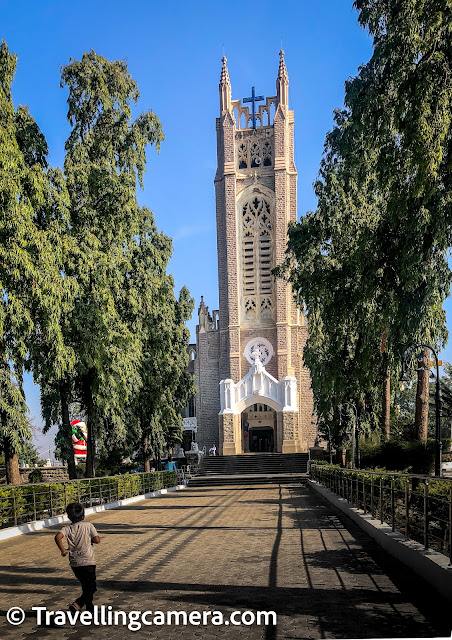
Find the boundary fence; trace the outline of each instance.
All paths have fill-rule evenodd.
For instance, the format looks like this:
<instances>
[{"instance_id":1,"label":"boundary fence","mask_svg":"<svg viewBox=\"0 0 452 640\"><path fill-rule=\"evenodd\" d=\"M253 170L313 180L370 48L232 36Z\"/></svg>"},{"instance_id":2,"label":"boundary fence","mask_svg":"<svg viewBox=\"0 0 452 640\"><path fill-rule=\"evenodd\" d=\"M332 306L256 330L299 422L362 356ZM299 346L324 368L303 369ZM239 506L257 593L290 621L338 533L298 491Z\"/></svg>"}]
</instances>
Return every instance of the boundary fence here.
<instances>
[{"instance_id":1,"label":"boundary fence","mask_svg":"<svg viewBox=\"0 0 452 640\"><path fill-rule=\"evenodd\" d=\"M29 522L41 520L64 514L68 504L72 502L79 502L85 507L91 507L101 505L171 487L176 485L178 481L177 471L161 471L163 472L142 473L48 483L40 483L21 485L7 485L0 487L0 529L25 524Z\"/></svg>"},{"instance_id":2,"label":"boundary fence","mask_svg":"<svg viewBox=\"0 0 452 640\"><path fill-rule=\"evenodd\" d=\"M449 557L452 564L452 479L427 476L377 471L362 471L338 468L327 465L319 465L312 462L310 468L310 478L324 486L337 495L345 499L352 505L375 518L390 525L393 531L397 531L403 534L407 540L412 539L424 545L425 549L433 549Z\"/></svg>"}]
</instances>

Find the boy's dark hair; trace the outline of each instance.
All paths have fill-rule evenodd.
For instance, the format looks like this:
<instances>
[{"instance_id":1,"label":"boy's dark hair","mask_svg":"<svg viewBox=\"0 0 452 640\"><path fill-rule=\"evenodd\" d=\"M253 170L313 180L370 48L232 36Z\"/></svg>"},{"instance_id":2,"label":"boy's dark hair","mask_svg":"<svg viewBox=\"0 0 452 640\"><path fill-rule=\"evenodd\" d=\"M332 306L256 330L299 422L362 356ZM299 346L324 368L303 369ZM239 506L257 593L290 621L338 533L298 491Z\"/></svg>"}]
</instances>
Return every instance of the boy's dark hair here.
<instances>
[{"instance_id":1,"label":"boy's dark hair","mask_svg":"<svg viewBox=\"0 0 452 640\"><path fill-rule=\"evenodd\" d=\"M68 516L72 523L75 523L83 520L84 516L84 506L79 503L71 503L67 505L66 510Z\"/></svg>"}]
</instances>

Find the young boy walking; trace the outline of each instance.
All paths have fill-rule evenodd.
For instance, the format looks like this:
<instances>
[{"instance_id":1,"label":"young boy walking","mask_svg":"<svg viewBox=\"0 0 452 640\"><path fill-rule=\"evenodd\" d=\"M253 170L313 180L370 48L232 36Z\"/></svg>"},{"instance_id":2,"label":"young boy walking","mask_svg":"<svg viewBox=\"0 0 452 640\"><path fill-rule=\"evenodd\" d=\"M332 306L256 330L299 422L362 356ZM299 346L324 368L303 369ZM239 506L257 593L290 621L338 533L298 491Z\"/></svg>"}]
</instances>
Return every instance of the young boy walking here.
<instances>
[{"instance_id":1,"label":"young boy walking","mask_svg":"<svg viewBox=\"0 0 452 640\"><path fill-rule=\"evenodd\" d=\"M69 605L71 611L80 611L86 605L86 611L94 612L93 597L97 589L96 584L96 564L94 554L93 544L100 544L100 539L95 528L92 523L84 522L84 507L78 503L71 503L65 508L71 524L62 528L60 532L56 534L55 541L63 557L69 552L70 565L75 575L82 585L82 595ZM69 549L65 549L62 541L65 536Z\"/></svg>"}]
</instances>

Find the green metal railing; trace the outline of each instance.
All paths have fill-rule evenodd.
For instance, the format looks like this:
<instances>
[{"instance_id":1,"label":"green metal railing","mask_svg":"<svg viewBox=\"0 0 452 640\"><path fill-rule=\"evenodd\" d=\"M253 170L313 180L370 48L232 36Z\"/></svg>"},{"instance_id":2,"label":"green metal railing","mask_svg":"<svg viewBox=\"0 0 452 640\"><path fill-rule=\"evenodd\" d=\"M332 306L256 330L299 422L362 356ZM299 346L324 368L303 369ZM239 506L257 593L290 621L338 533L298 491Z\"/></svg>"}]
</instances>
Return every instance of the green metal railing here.
<instances>
[{"instance_id":1,"label":"green metal railing","mask_svg":"<svg viewBox=\"0 0 452 640\"><path fill-rule=\"evenodd\" d=\"M6 485L0 487L0 529L15 526L64 514L68 503L78 502L87 507L100 505L152 492L159 489L172 487L178 484L177 471L163 471L161 472L132 474L50 483L41 483L22 485Z\"/></svg>"},{"instance_id":2,"label":"green metal railing","mask_svg":"<svg viewBox=\"0 0 452 640\"><path fill-rule=\"evenodd\" d=\"M311 479L326 487L337 495L345 499L352 505L375 518L390 525L392 530L402 533L406 538L422 543L426 549L433 549L448 556L452 564L452 479L418 475L373 471L359 471L355 469L344 469L312 463L310 469Z\"/></svg>"}]
</instances>

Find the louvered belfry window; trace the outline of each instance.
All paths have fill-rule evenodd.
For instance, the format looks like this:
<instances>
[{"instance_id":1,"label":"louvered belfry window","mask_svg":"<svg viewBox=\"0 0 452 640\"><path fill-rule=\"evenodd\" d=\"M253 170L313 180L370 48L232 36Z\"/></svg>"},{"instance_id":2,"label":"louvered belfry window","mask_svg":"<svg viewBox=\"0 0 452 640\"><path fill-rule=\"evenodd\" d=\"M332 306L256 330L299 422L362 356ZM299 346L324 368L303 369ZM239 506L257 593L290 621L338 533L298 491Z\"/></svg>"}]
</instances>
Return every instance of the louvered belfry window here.
<instances>
[{"instance_id":1,"label":"louvered belfry window","mask_svg":"<svg viewBox=\"0 0 452 640\"><path fill-rule=\"evenodd\" d=\"M254 194L242 207L241 213L242 217L242 284L244 311L246 319L259 319L272 318L272 300L273 278L271 272L272 266L272 223L271 204L260 194Z\"/></svg>"}]
</instances>

